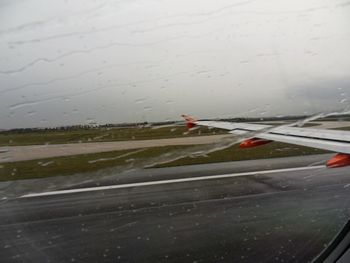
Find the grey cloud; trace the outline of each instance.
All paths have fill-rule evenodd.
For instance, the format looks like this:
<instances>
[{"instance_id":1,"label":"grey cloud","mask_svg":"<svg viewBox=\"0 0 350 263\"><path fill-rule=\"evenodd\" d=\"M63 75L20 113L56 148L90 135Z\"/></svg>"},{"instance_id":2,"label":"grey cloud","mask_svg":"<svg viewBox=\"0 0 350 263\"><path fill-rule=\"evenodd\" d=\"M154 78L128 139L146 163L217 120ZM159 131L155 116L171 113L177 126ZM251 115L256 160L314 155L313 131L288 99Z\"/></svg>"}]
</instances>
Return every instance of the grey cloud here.
<instances>
[{"instance_id":1,"label":"grey cloud","mask_svg":"<svg viewBox=\"0 0 350 263\"><path fill-rule=\"evenodd\" d=\"M3 2L0 19L0 128L68 125L93 120L99 123L176 120L183 113L194 114L201 118L216 117L291 115L326 111L347 106L350 75L350 40L347 36L350 25L348 18L348 2L321 0L313 3L300 0L245 1L220 0L216 1L188 0L173 1L169 0L132 1L128 0L97 2L93 0L69 1L55 1L45 5L39 0L15 1Z\"/></svg>"},{"instance_id":2,"label":"grey cloud","mask_svg":"<svg viewBox=\"0 0 350 263\"><path fill-rule=\"evenodd\" d=\"M350 78L340 78L338 79L333 79L321 80L313 82L304 83L297 86L293 89L293 94L297 97L301 99L315 100L324 101L322 100L331 101L338 101L350 96Z\"/></svg>"}]
</instances>

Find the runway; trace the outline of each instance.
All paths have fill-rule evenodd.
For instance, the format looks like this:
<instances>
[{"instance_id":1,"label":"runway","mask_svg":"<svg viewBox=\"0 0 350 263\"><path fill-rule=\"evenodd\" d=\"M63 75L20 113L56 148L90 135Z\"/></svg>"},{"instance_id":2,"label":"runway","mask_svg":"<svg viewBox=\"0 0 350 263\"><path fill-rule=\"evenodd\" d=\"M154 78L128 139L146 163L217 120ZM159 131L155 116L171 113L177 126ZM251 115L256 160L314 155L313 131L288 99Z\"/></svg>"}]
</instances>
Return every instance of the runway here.
<instances>
[{"instance_id":1,"label":"runway","mask_svg":"<svg viewBox=\"0 0 350 263\"><path fill-rule=\"evenodd\" d=\"M295 157L268 160L250 161L223 164L201 165L178 168L177 174L173 168L155 169L146 172L136 171L121 176L120 180L103 181L100 186L84 185L77 186L73 189L64 189L58 194L45 194L41 196L25 196L1 203L0 214L0 254L1 262L306 262L318 254L347 220L349 216L350 188L350 168L328 169L319 164L311 167L306 164L326 157L326 155L306 157L302 160ZM169 183L156 183L165 180L179 180ZM85 191L74 191L78 188Z\"/></svg>"}]
</instances>

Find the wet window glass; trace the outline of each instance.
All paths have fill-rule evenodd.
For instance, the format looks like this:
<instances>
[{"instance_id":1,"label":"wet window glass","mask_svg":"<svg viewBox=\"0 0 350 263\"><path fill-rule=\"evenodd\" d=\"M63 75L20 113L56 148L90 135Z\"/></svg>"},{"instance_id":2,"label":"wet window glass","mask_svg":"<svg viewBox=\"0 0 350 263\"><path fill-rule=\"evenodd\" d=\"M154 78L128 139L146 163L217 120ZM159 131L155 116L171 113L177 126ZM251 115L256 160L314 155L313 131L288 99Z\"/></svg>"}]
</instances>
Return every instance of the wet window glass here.
<instances>
[{"instance_id":1,"label":"wet window glass","mask_svg":"<svg viewBox=\"0 0 350 263\"><path fill-rule=\"evenodd\" d=\"M309 262L327 247L349 218L350 184L350 114L349 103L350 81L350 37L349 2L345 0L291 1L241 1L99 0L71 1L3 0L0 5L0 257L2 262Z\"/></svg>"}]
</instances>

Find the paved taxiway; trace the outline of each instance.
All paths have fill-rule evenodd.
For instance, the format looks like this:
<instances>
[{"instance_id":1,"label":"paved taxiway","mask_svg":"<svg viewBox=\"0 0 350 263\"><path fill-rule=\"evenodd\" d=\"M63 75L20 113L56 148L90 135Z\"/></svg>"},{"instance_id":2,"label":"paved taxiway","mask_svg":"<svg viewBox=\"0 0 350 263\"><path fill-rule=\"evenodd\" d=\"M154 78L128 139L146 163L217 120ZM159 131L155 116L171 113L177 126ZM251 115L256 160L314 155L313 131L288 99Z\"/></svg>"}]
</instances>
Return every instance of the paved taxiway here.
<instances>
[{"instance_id":1,"label":"paved taxiway","mask_svg":"<svg viewBox=\"0 0 350 263\"><path fill-rule=\"evenodd\" d=\"M2 202L0 208L0 254L1 262L305 262L317 254L348 219L350 199L350 168L326 169L318 163L330 155L312 156L238 162L233 163L200 165L176 168L154 169L121 174L119 180L115 178L102 182L103 187L113 182L120 185L168 180L197 178L197 180L117 188L108 190L102 188L89 191L19 198ZM198 178L211 175L215 177L210 179ZM97 187L85 184L79 187ZM315 163L315 167L308 167L309 163ZM231 176L223 177L223 173Z\"/></svg>"},{"instance_id":2,"label":"paved taxiway","mask_svg":"<svg viewBox=\"0 0 350 263\"><path fill-rule=\"evenodd\" d=\"M185 137L161 139L145 140L120 141L106 142L75 143L65 144L32 145L24 146L6 146L0 147L0 163L21 161L55 157L62 156L69 156L73 155L95 153L122 150L127 150L144 148L164 146L187 145L194 145L209 144L217 142L224 138L232 136L228 134L222 135L213 135L203 136Z\"/></svg>"}]
</instances>

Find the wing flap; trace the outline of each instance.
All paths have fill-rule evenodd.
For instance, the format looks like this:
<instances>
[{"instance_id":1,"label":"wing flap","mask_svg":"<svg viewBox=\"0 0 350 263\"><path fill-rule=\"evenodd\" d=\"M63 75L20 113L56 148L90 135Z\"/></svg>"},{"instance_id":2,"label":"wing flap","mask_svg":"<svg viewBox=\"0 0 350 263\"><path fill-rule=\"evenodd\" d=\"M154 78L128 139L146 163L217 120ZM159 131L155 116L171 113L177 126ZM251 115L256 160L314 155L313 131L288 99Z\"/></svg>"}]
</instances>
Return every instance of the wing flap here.
<instances>
[{"instance_id":1,"label":"wing flap","mask_svg":"<svg viewBox=\"0 0 350 263\"><path fill-rule=\"evenodd\" d=\"M350 154L350 143L344 142L340 142L329 140L324 140L312 138L305 138L297 137L286 135L279 135L267 133L261 133L255 136L263 139L282 142L292 144L316 148L335 152L346 153Z\"/></svg>"},{"instance_id":2,"label":"wing flap","mask_svg":"<svg viewBox=\"0 0 350 263\"><path fill-rule=\"evenodd\" d=\"M329 140L334 141L345 142L350 143L350 132L348 131L335 130L319 129L304 128L280 126L280 127L275 128L268 131L269 133L273 134L282 135L286 135L296 137L315 138L313 139Z\"/></svg>"}]
</instances>

